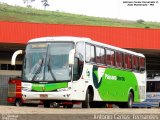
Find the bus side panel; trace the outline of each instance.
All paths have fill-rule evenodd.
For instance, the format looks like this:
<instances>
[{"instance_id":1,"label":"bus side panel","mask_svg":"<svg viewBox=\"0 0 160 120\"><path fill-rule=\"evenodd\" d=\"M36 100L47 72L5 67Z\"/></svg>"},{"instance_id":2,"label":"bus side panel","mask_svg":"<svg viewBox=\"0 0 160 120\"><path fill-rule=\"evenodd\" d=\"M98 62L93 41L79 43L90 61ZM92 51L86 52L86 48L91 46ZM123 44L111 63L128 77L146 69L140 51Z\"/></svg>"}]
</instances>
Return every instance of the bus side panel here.
<instances>
[{"instance_id":1,"label":"bus side panel","mask_svg":"<svg viewBox=\"0 0 160 120\"><path fill-rule=\"evenodd\" d=\"M139 96L139 92L137 79L135 75L131 72L123 70L120 70L112 68L105 68L105 69L100 67L94 66L93 67L92 74L93 80L93 84L95 92L99 94L95 94L94 99L96 101L107 101L124 102L128 100L128 97L130 89L133 89L134 93L134 100L138 102L140 101ZM104 70L102 73L102 69ZM103 74L103 75L100 74L104 73Z\"/></svg>"},{"instance_id":2,"label":"bus side panel","mask_svg":"<svg viewBox=\"0 0 160 120\"><path fill-rule=\"evenodd\" d=\"M134 102L140 102L145 101L146 97L146 72L141 72L143 73L138 72L140 73L134 73L134 74L136 77L138 83L139 95L134 97L138 97L138 99L134 99Z\"/></svg>"}]
</instances>

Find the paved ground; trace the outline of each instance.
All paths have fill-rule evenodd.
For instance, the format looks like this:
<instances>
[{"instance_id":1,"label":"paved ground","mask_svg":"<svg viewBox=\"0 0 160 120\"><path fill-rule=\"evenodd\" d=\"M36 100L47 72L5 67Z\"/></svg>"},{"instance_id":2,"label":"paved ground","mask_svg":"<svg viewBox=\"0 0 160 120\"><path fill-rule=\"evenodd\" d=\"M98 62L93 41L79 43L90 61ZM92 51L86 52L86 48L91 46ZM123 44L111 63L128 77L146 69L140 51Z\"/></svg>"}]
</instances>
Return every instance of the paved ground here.
<instances>
[{"instance_id":1,"label":"paved ground","mask_svg":"<svg viewBox=\"0 0 160 120\"><path fill-rule=\"evenodd\" d=\"M136 115L141 115L142 118L144 114L145 119L144 120L149 120L151 116L151 119L155 118L155 120L159 120L160 118L160 108L149 108L151 109L143 108L134 108L130 109L110 108L100 108L90 109L74 108L70 109L66 108L52 108L34 107L24 107L6 106L0 106L0 115L1 113L0 120L22 120L20 119L26 120L40 120L44 119L49 120L73 120L81 120L100 119L106 119L108 120L113 119L120 120L127 119L125 120L132 119L139 119L139 116ZM148 118L146 119L146 117L150 117Z\"/></svg>"}]
</instances>

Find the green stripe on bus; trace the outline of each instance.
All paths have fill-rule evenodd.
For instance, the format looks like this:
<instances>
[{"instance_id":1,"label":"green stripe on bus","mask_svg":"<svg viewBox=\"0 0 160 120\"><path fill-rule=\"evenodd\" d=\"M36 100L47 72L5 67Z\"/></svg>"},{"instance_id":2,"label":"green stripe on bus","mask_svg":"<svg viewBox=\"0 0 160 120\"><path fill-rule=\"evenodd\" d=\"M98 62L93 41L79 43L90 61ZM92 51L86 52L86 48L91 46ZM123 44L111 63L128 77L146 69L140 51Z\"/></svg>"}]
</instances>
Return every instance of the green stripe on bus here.
<instances>
[{"instance_id":1,"label":"green stripe on bus","mask_svg":"<svg viewBox=\"0 0 160 120\"><path fill-rule=\"evenodd\" d=\"M43 92L48 92L56 90L61 88L65 88L68 87L68 82L59 82L61 83L57 83L43 84L32 84L32 91Z\"/></svg>"},{"instance_id":2,"label":"green stripe on bus","mask_svg":"<svg viewBox=\"0 0 160 120\"><path fill-rule=\"evenodd\" d=\"M138 84L137 80L135 76L132 72L124 70L120 70L113 68L106 68L104 74L98 84L98 74L95 74L98 72L95 72L96 68L97 67L93 67L93 79L94 85L98 90L98 92L100 96L103 101L122 101L120 102L126 101L128 100L129 90L131 90L131 88L134 92L134 100L135 102L139 102L140 101L139 97L139 93ZM94 77L97 76L97 78ZM97 69L98 71L98 68Z\"/></svg>"}]
</instances>

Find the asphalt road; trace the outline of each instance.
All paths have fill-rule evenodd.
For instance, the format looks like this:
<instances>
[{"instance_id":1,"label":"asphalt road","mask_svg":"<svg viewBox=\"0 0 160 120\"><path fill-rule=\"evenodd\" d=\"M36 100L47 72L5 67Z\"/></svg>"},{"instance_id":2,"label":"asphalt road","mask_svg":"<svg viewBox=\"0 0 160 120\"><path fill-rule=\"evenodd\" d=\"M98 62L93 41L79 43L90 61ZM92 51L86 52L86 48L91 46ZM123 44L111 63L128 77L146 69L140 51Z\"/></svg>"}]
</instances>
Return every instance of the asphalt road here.
<instances>
[{"instance_id":1,"label":"asphalt road","mask_svg":"<svg viewBox=\"0 0 160 120\"><path fill-rule=\"evenodd\" d=\"M6 106L0 106L0 120L24 120L88 120L92 119L96 120L131 120L142 120L160 120L160 108L149 108L151 109L143 108L134 108L130 109L114 108L93 108L89 109L75 108L70 109L66 108L52 108L34 107L29 107L23 106L25 107Z\"/></svg>"}]
</instances>

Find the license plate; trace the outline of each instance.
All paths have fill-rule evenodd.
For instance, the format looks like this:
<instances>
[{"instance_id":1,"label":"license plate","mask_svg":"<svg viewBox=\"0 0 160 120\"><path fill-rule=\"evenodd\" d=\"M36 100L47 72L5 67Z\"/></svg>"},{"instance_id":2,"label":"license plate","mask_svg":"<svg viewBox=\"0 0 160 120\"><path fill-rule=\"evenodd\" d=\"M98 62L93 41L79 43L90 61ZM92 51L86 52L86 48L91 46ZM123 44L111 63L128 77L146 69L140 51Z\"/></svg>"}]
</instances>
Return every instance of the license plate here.
<instances>
[{"instance_id":1,"label":"license plate","mask_svg":"<svg viewBox=\"0 0 160 120\"><path fill-rule=\"evenodd\" d=\"M46 94L40 94L40 98L48 98L48 95Z\"/></svg>"}]
</instances>

